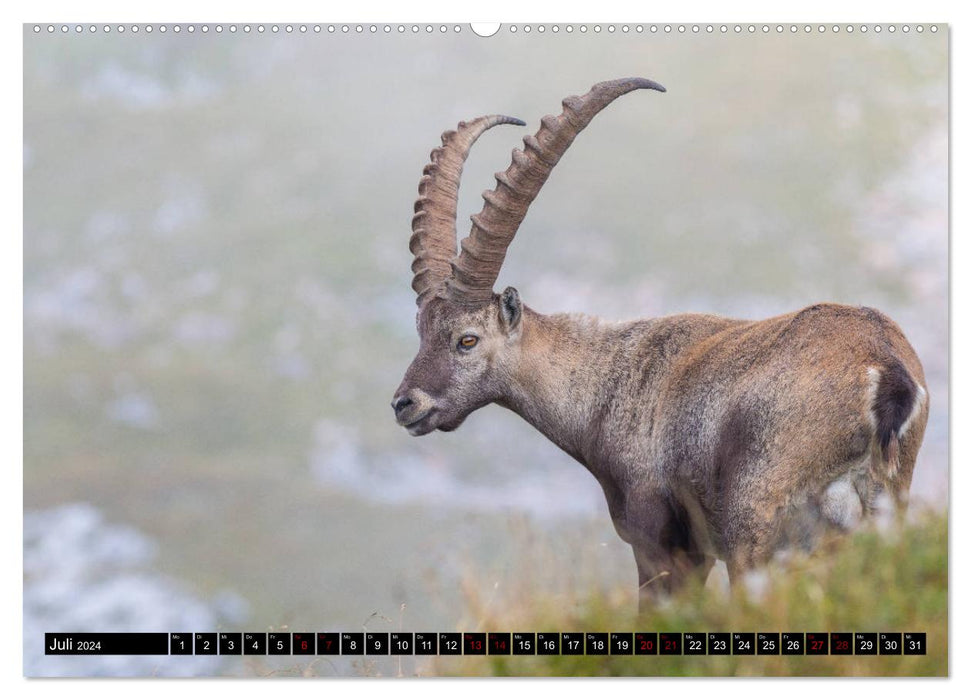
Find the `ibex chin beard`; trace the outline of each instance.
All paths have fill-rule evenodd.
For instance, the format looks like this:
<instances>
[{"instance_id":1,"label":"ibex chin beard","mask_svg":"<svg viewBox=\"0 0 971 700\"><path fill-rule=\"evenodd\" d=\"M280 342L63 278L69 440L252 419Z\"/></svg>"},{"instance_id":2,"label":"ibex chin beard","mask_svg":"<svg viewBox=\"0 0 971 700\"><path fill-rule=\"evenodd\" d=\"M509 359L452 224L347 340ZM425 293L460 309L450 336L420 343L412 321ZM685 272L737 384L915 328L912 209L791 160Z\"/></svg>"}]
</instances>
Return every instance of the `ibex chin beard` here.
<instances>
[{"instance_id":1,"label":"ibex chin beard","mask_svg":"<svg viewBox=\"0 0 971 700\"><path fill-rule=\"evenodd\" d=\"M484 192L484 208L472 218L471 233L456 246L456 205L462 166L477 137L495 125L525 123L503 115L482 116L444 133L421 177L409 246L414 257L412 286L417 295L420 349L392 402L397 421L413 435L458 428L465 416L491 402L516 412L593 473L603 488L617 533L633 547L643 601L674 590L693 577L706 577L716 559L724 559L733 582L748 569L765 563L788 542L813 543L829 530L844 530L870 513L879 495L890 495L898 512L903 512L928 416L929 399L921 363L898 325L872 308L823 303L762 321L730 319L707 314L681 314L614 324L578 314L542 315L528 308L511 286L498 294L492 291L509 246L539 190L577 135L612 101L636 89L666 91L651 79L627 78L596 84L586 95L565 98L561 115L544 117L535 135L527 136L493 190Z\"/></svg>"},{"instance_id":2,"label":"ibex chin beard","mask_svg":"<svg viewBox=\"0 0 971 700\"><path fill-rule=\"evenodd\" d=\"M404 426L410 435L414 437L422 436L432 432L439 428L434 422L434 413L431 413L418 420L410 424Z\"/></svg>"}]
</instances>

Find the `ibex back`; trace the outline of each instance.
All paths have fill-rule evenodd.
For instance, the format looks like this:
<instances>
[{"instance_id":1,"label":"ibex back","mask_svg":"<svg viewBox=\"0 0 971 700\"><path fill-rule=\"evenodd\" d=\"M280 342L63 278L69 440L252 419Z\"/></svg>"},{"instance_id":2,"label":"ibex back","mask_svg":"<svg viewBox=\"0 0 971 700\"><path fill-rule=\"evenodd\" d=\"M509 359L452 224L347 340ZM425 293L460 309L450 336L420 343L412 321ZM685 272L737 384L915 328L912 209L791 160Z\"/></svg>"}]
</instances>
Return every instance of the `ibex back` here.
<instances>
[{"instance_id":1,"label":"ibex back","mask_svg":"<svg viewBox=\"0 0 971 700\"><path fill-rule=\"evenodd\" d=\"M868 515L880 493L889 494L899 513L904 509L930 405L921 364L899 327L884 314L869 308L824 303L763 321L744 321L694 313L613 324L577 314L541 315L523 304L516 289L492 290L507 249L535 196L576 135L611 101L637 88L665 90L652 80L633 78L600 83L584 96L566 98L562 115L544 117L539 132L524 139L525 151L514 150L511 167L496 175L497 187L484 193L485 205L457 252L455 223L457 194L463 162L476 138L492 125L524 123L506 116L483 116L444 134L421 178L411 241L420 348L391 402L398 422L414 435L453 430L473 411L493 402L516 412L592 472L602 486L617 533L633 547L643 596L674 590L692 575L706 576L717 557L725 560L732 580L788 544L810 547L824 530L850 530Z\"/></svg>"}]
</instances>

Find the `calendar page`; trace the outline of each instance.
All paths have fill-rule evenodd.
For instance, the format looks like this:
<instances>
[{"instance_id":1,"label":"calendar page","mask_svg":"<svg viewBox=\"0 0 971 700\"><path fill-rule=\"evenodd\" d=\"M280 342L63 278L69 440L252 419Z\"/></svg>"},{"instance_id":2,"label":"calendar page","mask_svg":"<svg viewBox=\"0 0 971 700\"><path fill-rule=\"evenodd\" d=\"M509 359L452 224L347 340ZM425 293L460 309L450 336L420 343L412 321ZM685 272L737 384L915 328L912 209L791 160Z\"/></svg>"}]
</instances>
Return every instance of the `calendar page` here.
<instances>
[{"instance_id":1,"label":"calendar page","mask_svg":"<svg viewBox=\"0 0 971 700\"><path fill-rule=\"evenodd\" d=\"M24 355L23 674L28 677L155 676L948 676L949 294L949 27L931 23L268 23L28 23L23 26L23 345Z\"/></svg>"}]
</instances>

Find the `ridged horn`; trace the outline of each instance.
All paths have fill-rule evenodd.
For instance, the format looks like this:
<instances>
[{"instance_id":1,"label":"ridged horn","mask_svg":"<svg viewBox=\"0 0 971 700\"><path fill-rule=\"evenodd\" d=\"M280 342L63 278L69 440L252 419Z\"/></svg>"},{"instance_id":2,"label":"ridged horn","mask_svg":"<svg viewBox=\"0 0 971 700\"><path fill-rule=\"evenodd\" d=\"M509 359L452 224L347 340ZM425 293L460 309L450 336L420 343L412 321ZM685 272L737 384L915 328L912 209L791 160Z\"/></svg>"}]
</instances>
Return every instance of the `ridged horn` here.
<instances>
[{"instance_id":1,"label":"ridged horn","mask_svg":"<svg viewBox=\"0 0 971 700\"><path fill-rule=\"evenodd\" d=\"M460 122L456 130L445 131L441 136L442 146L433 150L430 155L431 162L425 166L419 185L419 196L415 203L409 247L415 257L412 265L413 277L412 286L417 295L417 302L420 307L427 298L441 292L446 279L451 275L451 264L456 256L456 211L458 191L463 165L473 144L484 131L499 124L526 125L522 120L502 115L489 115L467 122Z\"/></svg>"},{"instance_id":2,"label":"ridged horn","mask_svg":"<svg viewBox=\"0 0 971 700\"><path fill-rule=\"evenodd\" d=\"M597 83L582 97L572 96L562 100L563 112L558 116L549 115L543 118L536 134L524 138L525 150L513 150L511 165L503 172L496 174L497 186L483 193L485 204L480 213L473 216L470 234L462 240L460 254L453 260L447 280L445 296L453 301L464 303L477 303L491 300L493 286L497 278L508 248L526 214L528 209L557 163L578 135L598 113L618 97L637 89L649 89L665 92L665 88L656 82L641 78L627 78Z\"/></svg>"}]
</instances>

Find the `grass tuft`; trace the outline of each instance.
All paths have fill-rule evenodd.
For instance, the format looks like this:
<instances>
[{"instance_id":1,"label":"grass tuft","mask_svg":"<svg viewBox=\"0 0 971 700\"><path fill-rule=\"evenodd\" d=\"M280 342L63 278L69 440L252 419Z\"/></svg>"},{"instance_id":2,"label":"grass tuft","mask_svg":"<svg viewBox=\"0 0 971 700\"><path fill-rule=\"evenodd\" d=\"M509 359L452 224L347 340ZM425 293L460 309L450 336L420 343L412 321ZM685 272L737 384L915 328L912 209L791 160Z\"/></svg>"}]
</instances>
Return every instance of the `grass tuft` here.
<instances>
[{"instance_id":1,"label":"grass tuft","mask_svg":"<svg viewBox=\"0 0 971 700\"><path fill-rule=\"evenodd\" d=\"M551 594L532 584L526 567L510 580L492 584L486 596L469 582L464 587L469 612L461 624L464 631L663 632L927 632L927 655L871 656L476 656L435 658L433 673L442 675L519 676L946 676L948 672L948 535L946 515L926 511L902 529L884 533L871 529L831 543L810 557L796 557L766 570L757 594L741 586L730 590L694 585L638 617L635 590L596 590L576 588Z\"/></svg>"}]
</instances>

